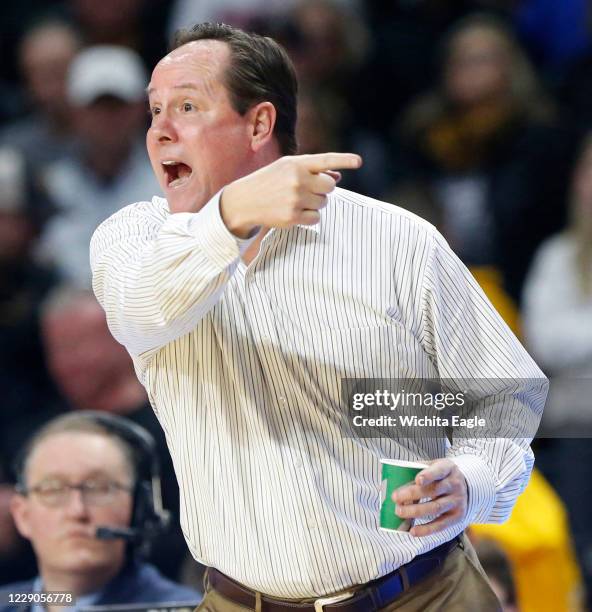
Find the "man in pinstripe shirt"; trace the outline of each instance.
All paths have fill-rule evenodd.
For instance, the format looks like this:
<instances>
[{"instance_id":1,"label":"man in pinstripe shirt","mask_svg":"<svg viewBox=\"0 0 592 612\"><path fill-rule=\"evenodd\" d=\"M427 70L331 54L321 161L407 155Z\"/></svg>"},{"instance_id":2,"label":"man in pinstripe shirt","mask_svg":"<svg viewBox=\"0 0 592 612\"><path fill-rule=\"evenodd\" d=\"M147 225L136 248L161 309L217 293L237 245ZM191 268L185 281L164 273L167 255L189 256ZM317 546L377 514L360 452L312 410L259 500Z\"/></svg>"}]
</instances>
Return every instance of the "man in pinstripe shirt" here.
<instances>
[{"instance_id":1,"label":"man in pinstripe shirt","mask_svg":"<svg viewBox=\"0 0 592 612\"><path fill-rule=\"evenodd\" d=\"M291 63L277 43L224 26L205 24L178 35L176 48L156 66L148 89L152 121L147 137L148 153L166 196L128 206L101 225L90 244L94 288L115 337L126 346L167 437L180 486L182 527L192 554L208 566L209 589L200 610L318 610L347 612L377 610L497 610L498 604L467 541L459 536L470 522L504 521L527 482L534 459L526 438L517 436L496 439L404 440L348 436L343 421L339 382L344 378L415 378L464 377L538 379L538 389L517 384L514 395L495 398L495 404L540 417L546 389L543 375L499 317L462 264L431 225L402 210L335 187L341 169L356 169L362 161L354 154L295 155L296 81ZM431 461L414 482L395 493L402 517L419 519L410 533L380 531L378 525L380 457Z\"/></svg>"}]
</instances>

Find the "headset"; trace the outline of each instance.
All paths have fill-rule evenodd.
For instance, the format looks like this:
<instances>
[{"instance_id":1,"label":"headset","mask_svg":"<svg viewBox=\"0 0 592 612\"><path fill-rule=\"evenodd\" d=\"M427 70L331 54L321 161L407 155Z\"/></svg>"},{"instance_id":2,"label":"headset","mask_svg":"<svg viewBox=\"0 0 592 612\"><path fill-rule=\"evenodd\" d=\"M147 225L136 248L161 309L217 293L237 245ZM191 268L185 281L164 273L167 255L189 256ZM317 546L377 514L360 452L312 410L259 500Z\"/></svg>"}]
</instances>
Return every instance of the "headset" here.
<instances>
[{"instance_id":1,"label":"headset","mask_svg":"<svg viewBox=\"0 0 592 612\"><path fill-rule=\"evenodd\" d=\"M87 420L122 440L132 449L136 476L133 492L133 511L130 527L119 527L106 525L97 527L96 534L97 539L125 539L139 554L147 554L154 538L166 531L170 523L170 513L163 508L161 486L160 467L154 438L146 429L124 417L104 412L85 410L72 413ZM17 479L16 491L21 493L26 492L26 484L24 480L25 463L30 451L30 442L23 447L13 464Z\"/></svg>"}]
</instances>

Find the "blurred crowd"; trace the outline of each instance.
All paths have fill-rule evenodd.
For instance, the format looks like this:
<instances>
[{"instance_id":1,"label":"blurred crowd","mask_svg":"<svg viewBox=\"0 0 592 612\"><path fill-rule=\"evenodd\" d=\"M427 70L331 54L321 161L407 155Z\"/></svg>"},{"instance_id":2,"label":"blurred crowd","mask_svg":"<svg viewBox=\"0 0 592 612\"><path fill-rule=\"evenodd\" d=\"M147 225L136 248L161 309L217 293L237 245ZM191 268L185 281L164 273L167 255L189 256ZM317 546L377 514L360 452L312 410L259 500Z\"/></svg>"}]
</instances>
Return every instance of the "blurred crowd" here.
<instances>
[{"instance_id":1,"label":"blurred crowd","mask_svg":"<svg viewBox=\"0 0 592 612\"><path fill-rule=\"evenodd\" d=\"M591 447L586 438L592 433L592 84L592 5L584 0L136 0L24 0L0 5L0 376L4 398L0 418L0 584L36 575L35 559L27 542L19 536L9 511L13 487L12 460L31 432L55 416L73 410L97 410L123 415L144 426L156 437L163 468L164 499L173 516L171 531L156 543L151 558L165 575L190 581L200 572L189 558L178 524L178 490L166 442L125 350L110 337L104 314L92 294L87 245L96 226L122 206L160 194L143 145L148 120L145 91L152 68L166 50L174 30L202 21L223 21L273 36L289 50L300 79L298 135L300 152L352 151L363 155L364 167L344 176L340 186L407 208L436 225L553 382L542 430L549 436L536 441L537 467L560 497L584 582L592 593L592 527L587 519L592 500ZM515 602L514 585L505 587Z\"/></svg>"}]
</instances>

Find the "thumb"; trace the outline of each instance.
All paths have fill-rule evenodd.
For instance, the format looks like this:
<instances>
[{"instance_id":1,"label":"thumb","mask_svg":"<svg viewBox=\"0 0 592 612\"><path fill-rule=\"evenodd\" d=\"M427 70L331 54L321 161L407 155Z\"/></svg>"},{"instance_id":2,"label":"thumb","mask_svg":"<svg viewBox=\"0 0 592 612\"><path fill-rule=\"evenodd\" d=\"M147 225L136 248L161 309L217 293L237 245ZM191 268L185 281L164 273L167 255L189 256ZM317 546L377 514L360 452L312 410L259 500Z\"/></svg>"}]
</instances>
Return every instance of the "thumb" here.
<instances>
[{"instance_id":1,"label":"thumb","mask_svg":"<svg viewBox=\"0 0 592 612\"><path fill-rule=\"evenodd\" d=\"M324 172L324 173L330 176L334 179L336 183L339 183L342 178L342 176L340 172L331 170L328 170Z\"/></svg>"}]
</instances>

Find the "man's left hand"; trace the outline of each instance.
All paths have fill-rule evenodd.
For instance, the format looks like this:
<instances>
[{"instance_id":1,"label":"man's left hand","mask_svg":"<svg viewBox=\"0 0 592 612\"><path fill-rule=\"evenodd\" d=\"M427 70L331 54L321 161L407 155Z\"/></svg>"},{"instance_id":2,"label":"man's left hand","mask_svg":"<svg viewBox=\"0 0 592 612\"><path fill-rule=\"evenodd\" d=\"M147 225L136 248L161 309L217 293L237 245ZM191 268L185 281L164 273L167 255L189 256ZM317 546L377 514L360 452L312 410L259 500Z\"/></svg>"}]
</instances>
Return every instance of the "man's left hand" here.
<instances>
[{"instance_id":1,"label":"man's left hand","mask_svg":"<svg viewBox=\"0 0 592 612\"><path fill-rule=\"evenodd\" d=\"M420 518L432 515L436 517L428 523L413 527L410 532L412 536L426 536L440 531L454 524L463 520L467 511L468 501L468 490L465 478L455 463L449 459L439 459L430 463L428 467L417 474L414 482L401 487L393 493L392 498L397 505L396 510L398 516L405 519ZM431 501L419 502L422 498L431 498Z\"/></svg>"}]
</instances>

